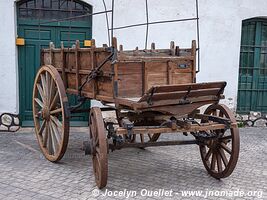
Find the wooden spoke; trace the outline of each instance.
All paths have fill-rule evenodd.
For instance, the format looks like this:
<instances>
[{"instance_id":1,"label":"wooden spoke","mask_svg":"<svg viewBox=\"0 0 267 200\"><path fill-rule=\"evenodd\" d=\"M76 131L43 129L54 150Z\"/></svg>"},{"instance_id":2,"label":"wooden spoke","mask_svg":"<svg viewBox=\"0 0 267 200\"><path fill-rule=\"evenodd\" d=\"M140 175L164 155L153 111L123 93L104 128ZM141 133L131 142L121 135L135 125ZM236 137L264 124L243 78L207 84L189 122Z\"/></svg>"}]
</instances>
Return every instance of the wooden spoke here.
<instances>
[{"instance_id":1,"label":"wooden spoke","mask_svg":"<svg viewBox=\"0 0 267 200\"><path fill-rule=\"evenodd\" d=\"M52 101L50 105L50 110L54 108L56 105L59 99L59 93L57 90L55 95L56 96L54 96Z\"/></svg>"},{"instance_id":2,"label":"wooden spoke","mask_svg":"<svg viewBox=\"0 0 267 200\"><path fill-rule=\"evenodd\" d=\"M48 95L47 90L47 83L45 79L45 75L43 74L41 74L41 79L43 90L44 95L46 98L45 97L45 102L43 103L46 103L47 99L47 93Z\"/></svg>"},{"instance_id":3,"label":"wooden spoke","mask_svg":"<svg viewBox=\"0 0 267 200\"><path fill-rule=\"evenodd\" d=\"M51 80L50 86L49 89L49 100L48 105L51 105L53 96L55 93L55 85L54 81Z\"/></svg>"},{"instance_id":4,"label":"wooden spoke","mask_svg":"<svg viewBox=\"0 0 267 200\"><path fill-rule=\"evenodd\" d=\"M63 82L60 75L56 69L53 66L49 65L41 67L36 76L33 91L33 112L35 128L36 135L39 143L40 148L42 152L47 159L52 162L56 162L60 160L63 156L66 150L68 142L69 132L69 112L67 107L68 101L66 93Z\"/></svg>"},{"instance_id":5,"label":"wooden spoke","mask_svg":"<svg viewBox=\"0 0 267 200\"><path fill-rule=\"evenodd\" d=\"M39 99L38 98L34 98L35 102L38 103L38 104L42 109L44 106L43 102Z\"/></svg>"},{"instance_id":6,"label":"wooden spoke","mask_svg":"<svg viewBox=\"0 0 267 200\"><path fill-rule=\"evenodd\" d=\"M53 148L52 145L52 140L51 135L49 122L48 121L47 126L48 137L48 141L47 144L48 142L47 146L48 144L47 148L48 146L48 151L49 155L53 155L54 153L52 149Z\"/></svg>"},{"instance_id":7,"label":"wooden spoke","mask_svg":"<svg viewBox=\"0 0 267 200\"><path fill-rule=\"evenodd\" d=\"M107 183L108 164L107 155L107 150L108 150L105 132L104 124L100 108L95 107L91 109L89 120L90 139L93 151L92 153L93 169L95 176L95 180L98 187L101 188L105 187Z\"/></svg>"},{"instance_id":8,"label":"wooden spoke","mask_svg":"<svg viewBox=\"0 0 267 200\"><path fill-rule=\"evenodd\" d=\"M217 151L216 156L217 156L216 159L217 157L217 162L218 172L221 173L222 171L222 160L220 155Z\"/></svg>"},{"instance_id":9,"label":"wooden spoke","mask_svg":"<svg viewBox=\"0 0 267 200\"><path fill-rule=\"evenodd\" d=\"M43 147L47 147L48 136L49 132L47 123L46 122L45 132L43 142Z\"/></svg>"},{"instance_id":10,"label":"wooden spoke","mask_svg":"<svg viewBox=\"0 0 267 200\"><path fill-rule=\"evenodd\" d=\"M46 122L46 120L43 120L40 128L38 132L38 135L42 135L43 132L45 128Z\"/></svg>"},{"instance_id":11,"label":"wooden spoke","mask_svg":"<svg viewBox=\"0 0 267 200\"><path fill-rule=\"evenodd\" d=\"M55 110L50 111L51 116L52 115L60 113L62 113L62 108L58 108Z\"/></svg>"},{"instance_id":12,"label":"wooden spoke","mask_svg":"<svg viewBox=\"0 0 267 200\"><path fill-rule=\"evenodd\" d=\"M226 140L232 140L232 136L230 134L229 136L225 136L218 139L225 141Z\"/></svg>"},{"instance_id":13,"label":"wooden spoke","mask_svg":"<svg viewBox=\"0 0 267 200\"><path fill-rule=\"evenodd\" d=\"M232 153L231 149L224 144L225 143L220 143L220 145L224 150L230 154Z\"/></svg>"},{"instance_id":14,"label":"wooden spoke","mask_svg":"<svg viewBox=\"0 0 267 200\"><path fill-rule=\"evenodd\" d=\"M208 152L205 157L206 162L208 160L209 160L210 157L212 153L212 149L210 148L209 148Z\"/></svg>"},{"instance_id":15,"label":"wooden spoke","mask_svg":"<svg viewBox=\"0 0 267 200\"><path fill-rule=\"evenodd\" d=\"M224 152L223 149L219 148L219 153L221 157L225 167L228 165L228 161Z\"/></svg>"},{"instance_id":16,"label":"wooden spoke","mask_svg":"<svg viewBox=\"0 0 267 200\"><path fill-rule=\"evenodd\" d=\"M56 132L57 130L53 128L51 121L49 124L50 128L50 132L52 141L52 148L54 153L58 152L57 151L57 148L59 141L57 137L56 136Z\"/></svg>"},{"instance_id":17,"label":"wooden spoke","mask_svg":"<svg viewBox=\"0 0 267 200\"><path fill-rule=\"evenodd\" d=\"M51 110L55 107L58 102L59 98L59 94L57 90L56 93L50 105L50 110Z\"/></svg>"},{"instance_id":18,"label":"wooden spoke","mask_svg":"<svg viewBox=\"0 0 267 200\"><path fill-rule=\"evenodd\" d=\"M151 141L152 138L152 134L149 133L148 136Z\"/></svg>"},{"instance_id":19,"label":"wooden spoke","mask_svg":"<svg viewBox=\"0 0 267 200\"><path fill-rule=\"evenodd\" d=\"M211 167L211 171L214 171L215 169L216 160L216 156L214 152L212 155L211 165L210 169Z\"/></svg>"},{"instance_id":20,"label":"wooden spoke","mask_svg":"<svg viewBox=\"0 0 267 200\"><path fill-rule=\"evenodd\" d=\"M51 121L50 120L51 130L53 130L54 135L56 140L57 145L60 143L61 139L61 137L58 129L56 125Z\"/></svg>"},{"instance_id":21,"label":"wooden spoke","mask_svg":"<svg viewBox=\"0 0 267 200\"><path fill-rule=\"evenodd\" d=\"M238 159L239 153L239 145L240 145L238 128L231 128L226 130L222 129L216 130L212 133L216 133L218 138L211 139L210 140L199 145L200 148L201 158L206 169L210 175L216 178L224 178L229 176L233 171L236 165ZM214 104L209 106L204 113L206 115L212 115L225 118L225 119L229 119L232 123L236 123L236 120L232 112L224 105L218 104ZM207 121L202 120L201 123L206 123ZM225 154L227 151L227 157ZM211 156L211 162L210 158ZM208 152L207 150L208 147Z\"/></svg>"},{"instance_id":22,"label":"wooden spoke","mask_svg":"<svg viewBox=\"0 0 267 200\"><path fill-rule=\"evenodd\" d=\"M63 125L62 124L59 119L55 117L52 115L50 115L50 117L53 123L60 129L61 129Z\"/></svg>"},{"instance_id":23,"label":"wooden spoke","mask_svg":"<svg viewBox=\"0 0 267 200\"><path fill-rule=\"evenodd\" d=\"M45 98L43 90L40 84L37 84L38 91L41 97L43 103L44 101L45 103Z\"/></svg>"}]
</instances>

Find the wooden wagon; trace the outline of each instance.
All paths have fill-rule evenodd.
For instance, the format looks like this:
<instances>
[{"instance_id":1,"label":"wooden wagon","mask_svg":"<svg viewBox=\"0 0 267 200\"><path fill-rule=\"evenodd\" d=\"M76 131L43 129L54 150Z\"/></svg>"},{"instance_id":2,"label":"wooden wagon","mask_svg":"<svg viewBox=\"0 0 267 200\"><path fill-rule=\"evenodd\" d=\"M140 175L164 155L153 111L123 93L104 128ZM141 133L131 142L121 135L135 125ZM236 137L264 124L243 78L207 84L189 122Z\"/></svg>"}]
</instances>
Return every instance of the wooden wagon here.
<instances>
[{"instance_id":1,"label":"wooden wagon","mask_svg":"<svg viewBox=\"0 0 267 200\"><path fill-rule=\"evenodd\" d=\"M157 146L195 144L199 146L201 157L205 167L210 175L216 178L223 178L229 176L235 168L239 153L239 133L236 121L232 113L225 105L219 104L220 99L224 98L223 92L227 82L196 83L196 42L192 41L192 48L182 49L171 42L170 49L156 49L153 43L150 50L142 50L124 51L121 45L118 49L115 37L111 48L104 44L103 47L97 48L93 39L91 48L80 48L78 41L73 48L54 48L51 43L50 48L42 51L42 66L36 76L33 92L33 113L36 133L41 151L48 160L54 162L59 161L63 156L67 148L71 114L77 112L89 112L89 139L85 144L86 153L92 155L94 173L97 186L101 188L106 187L108 172L108 151L129 147L136 147L143 148ZM190 134L194 136L195 140L167 141L160 139L160 134L180 133L186 136ZM83 110L79 108L86 99L95 99L101 101L106 107L94 107ZM109 118L103 119L101 112L110 110L116 111L116 121ZM80 104L75 105L69 105L67 94L78 95ZM203 113L198 109L205 105L209 105Z\"/></svg>"}]
</instances>

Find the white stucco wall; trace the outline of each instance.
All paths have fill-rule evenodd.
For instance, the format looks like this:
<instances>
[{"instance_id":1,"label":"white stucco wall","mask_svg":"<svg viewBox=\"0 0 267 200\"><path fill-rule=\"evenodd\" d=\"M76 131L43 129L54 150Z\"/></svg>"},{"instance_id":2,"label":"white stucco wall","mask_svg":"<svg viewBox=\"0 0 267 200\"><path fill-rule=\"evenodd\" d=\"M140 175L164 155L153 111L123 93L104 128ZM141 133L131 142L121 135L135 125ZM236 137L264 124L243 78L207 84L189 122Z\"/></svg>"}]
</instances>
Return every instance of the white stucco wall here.
<instances>
[{"instance_id":1,"label":"white stucco wall","mask_svg":"<svg viewBox=\"0 0 267 200\"><path fill-rule=\"evenodd\" d=\"M238 80L239 56L241 33L241 24L243 19L261 16L267 16L266 8L267 4L267 0L257 0L257 4L252 0L228 0L224 1L218 0L199 0L200 34L200 44L201 52L200 61L201 71L197 76L197 81L200 82L226 80L228 83L225 93L226 98L225 102L232 108L236 107ZM15 42L16 34L16 28L15 5L14 0L0 0L0 22L1 26L0 37L0 84L1 88L0 97L0 112L7 112L18 113L18 81L17 58ZM191 40L196 38L195 22L184 23L173 23L166 25L156 25L150 26L149 39L149 47L151 42L155 42L157 48L168 48L171 40L175 41L180 47L186 47L191 45ZM185 0L181 1L171 0L148 0L149 8L149 21L165 20L181 18L195 17L194 0ZM115 0L115 27L130 24L146 22L144 0ZM119 44L123 44L126 49L131 49L137 46L143 49L145 41L145 27L140 27L135 29L133 28L120 31L115 31L115 35L118 39ZM97 46L107 42L107 35L105 15L93 17L93 38L96 38ZM103 5L101 0L84 0L93 6L94 12L103 11ZM111 0L105 0L109 10L111 7Z\"/></svg>"},{"instance_id":2,"label":"white stucco wall","mask_svg":"<svg viewBox=\"0 0 267 200\"><path fill-rule=\"evenodd\" d=\"M18 78L17 77L17 61L15 39L15 12L14 5L13 1L6 1L0 0L0 22L1 26L0 31L0 113L5 112L17 113L18 109L18 100L17 96L18 92L17 85Z\"/></svg>"}]
</instances>

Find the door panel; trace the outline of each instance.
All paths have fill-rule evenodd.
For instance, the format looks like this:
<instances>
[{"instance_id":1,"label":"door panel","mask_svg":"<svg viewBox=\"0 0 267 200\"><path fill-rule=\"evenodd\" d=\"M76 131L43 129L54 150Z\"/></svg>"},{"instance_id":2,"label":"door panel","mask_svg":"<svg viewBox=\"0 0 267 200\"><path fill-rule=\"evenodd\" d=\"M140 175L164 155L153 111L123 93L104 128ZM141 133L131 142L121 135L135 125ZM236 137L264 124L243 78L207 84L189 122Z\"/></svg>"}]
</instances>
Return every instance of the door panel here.
<instances>
[{"instance_id":1,"label":"door panel","mask_svg":"<svg viewBox=\"0 0 267 200\"><path fill-rule=\"evenodd\" d=\"M237 112L242 113L247 113L250 111L257 111L267 113L267 103L266 99L267 97L267 22L261 19L254 19L252 20L248 20L243 23L242 30L241 49L240 58L239 82Z\"/></svg>"},{"instance_id":2,"label":"door panel","mask_svg":"<svg viewBox=\"0 0 267 200\"><path fill-rule=\"evenodd\" d=\"M20 73L19 77L20 89L20 114L22 126L32 126L32 90L35 76L40 66L40 53L42 48L48 48L51 41L55 44L56 47L60 47L61 39L66 39L62 41L66 47L71 47L75 42L78 39L82 41L86 39L91 39L90 30L89 28L72 28L71 33L67 33L68 29L59 27L49 27L27 26L20 26L18 32L19 37L23 37L25 40L25 46L21 46L18 48L19 58L19 65ZM88 124L88 113L81 113L73 115L72 125L84 126ZM77 98L74 96L70 96L69 104L76 105L77 103ZM84 108L90 108L90 101L87 101L83 107ZM66 34L68 34L70 38L66 38ZM83 44L81 42L81 47Z\"/></svg>"},{"instance_id":3,"label":"door panel","mask_svg":"<svg viewBox=\"0 0 267 200\"><path fill-rule=\"evenodd\" d=\"M91 39L91 29L89 28L77 28L73 29L67 28L61 28L57 30L57 36L58 40L57 41L63 42L65 47L71 47L74 43L75 45L76 40L78 40L80 41L80 45L82 48L84 44L84 40L89 39ZM58 46L61 44L55 44Z\"/></svg>"},{"instance_id":4,"label":"door panel","mask_svg":"<svg viewBox=\"0 0 267 200\"><path fill-rule=\"evenodd\" d=\"M20 105L20 114L22 125L27 126L32 124L32 99L31 101L32 95L32 90L35 76L40 66L40 49L48 47L50 41L56 39L52 36L55 35L55 29L50 29L42 28L39 35L39 30L34 27L28 26L23 26L25 27L20 27L18 32L19 36L25 38L25 46L19 46L18 50L19 62L19 83ZM39 36L43 39L39 41ZM44 36L44 38L41 37ZM33 35L38 35L38 36Z\"/></svg>"}]
</instances>

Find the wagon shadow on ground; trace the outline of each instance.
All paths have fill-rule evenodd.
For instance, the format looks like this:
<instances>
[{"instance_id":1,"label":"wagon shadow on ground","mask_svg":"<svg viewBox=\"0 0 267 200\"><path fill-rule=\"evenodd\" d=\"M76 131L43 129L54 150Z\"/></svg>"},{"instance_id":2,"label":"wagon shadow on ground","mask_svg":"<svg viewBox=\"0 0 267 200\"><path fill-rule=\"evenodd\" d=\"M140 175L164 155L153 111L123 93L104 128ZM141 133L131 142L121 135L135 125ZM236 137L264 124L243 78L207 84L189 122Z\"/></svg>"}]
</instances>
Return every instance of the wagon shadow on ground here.
<instances>
[{"instance_id":1,"label":"wagon shadow on ground","mask_svg":"<svg viewBox=\"0 0 267 200\"><path fill-rule=\"evenodd\" d=\"M212 185L216 188L226 184L225 179L219 180L212 178L206 171L201 160L198 146L189 146L153 147L144 149L133 148L118 150L109 153L108 158L108 183L105 189L111 190L111 191L124 189L131 190L140 190L144 188L151 189L161 189L186 190L190 189L190 185L194 185L199 184L199 189L203 187L204 184L209 189ZM82 150L82 143L81 138L75 139L76 137L72 133L68 149L63 159L60 163L66 167L70 167L80 171L84 171L89 180L88 185L92 183L92 187L95 187L93 170L91 156L85 156ZM84 166L74 164L81 161L81 159L85 161ZM196 186L191 190L196 190L198 186ZM87 138L86 134L83 138Z\"/></svg>"},{"instance_id":2,"label":"wagon shadow on ground","mask_svg":"<svg viewBox=\"0 0 267 200\"><path fill-rule=\"evenodd\" d=\"M122 185L126 188L139 188L142 186L148 186L154 183L152 187L162 188L176 186L183 187L195 183L205 184L206 180L207 187L213 184L222 184L226 179L217 180L208 175L201 160L199 150L197 145L191 145L187 146L150 147L145 149L132 148L117 150L108 154L108 162L109 166L108 171L108 183L107 188L112 189L119 189ZM70 138L68 147L63 159L55 164L48 161L46 161L39 148L35 136L31 135L24 137L19 136L22 140L17 138L20 142L28 145L28 147L33 149L32 154L32 158L37 159L41 159L45 161L46 165L53 166L57 168L67 168L72 169L75 171L83 171L90 180L94 178L91 157L89 156L85 156L82 147L83 141L88 140L87 128L83 128L79 132L72 130L70 134ZM162 136L163 140L169 137L167 136ZM176 185L170 184L168 182L177 183ZM27 148L24 144L21 148ZM177 136L181 139L183 137ZM93 184L95 186L94 181Z\"/></svg>"},{"instance_id":3,"label":"wagon shadow on ground","mask_svg":"<svg viewBox=\"0 0 267 200\"><path fill-rule=\"evenodd\" d=\"M140 190L144 188L152 189L161 188L177 190L188 190L191 185L199 184L202 189L204 184L207 188L213 187L217 188L228 183L227 179L217 180L208 175L201 160L198 146L194 145L190 145L188 146L149 147L144 150L137 148L133 148L118 150L109 153L108 160L109 166L108 171L108 184L106 189L111 190L119 190L123 189L132 190ZM40 152L36 139L32 136L21 138L20 142L28 145L37 151L31 152L32 156L31 159L44 160L43 165L49 168L52 167L57 171L66 170L74 174L82 174L81 178L77 178L78 183L81 179L85 179L86 185L92 188L95 187L94 176L91 158L90 156L85 156L82 150L82 143L88 138L87 131L84 130L80 132L72 132L67 150L62 160L56 164L47 161ZM194 190L198 188L194 186ZM20 146L24 148L27 146Z\"/></svg>"}]
</instances>

